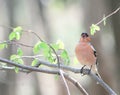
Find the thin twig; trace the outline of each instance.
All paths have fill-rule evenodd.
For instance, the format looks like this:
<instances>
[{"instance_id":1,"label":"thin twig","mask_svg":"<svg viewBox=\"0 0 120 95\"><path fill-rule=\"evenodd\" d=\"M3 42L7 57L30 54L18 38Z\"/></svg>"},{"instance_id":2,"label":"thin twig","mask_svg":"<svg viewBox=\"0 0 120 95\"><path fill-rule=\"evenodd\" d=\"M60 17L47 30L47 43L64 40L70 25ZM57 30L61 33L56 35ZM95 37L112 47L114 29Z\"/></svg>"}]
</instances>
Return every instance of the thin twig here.
<instances>
[{"instance_id":1,"label":"thin twig","mask_svg":"<svg viewBox=\"0 0 120 95\"><path fill-rule=\"evenodd\" d=\"M64 83L67 90L68 95L70 95L70 91L66 81L62 70L60 69L59 68L59 72L62 78Z\"/></svg>"},{"instance_id":2,"label":"thin twig","mask_svg":"<svg viewBox=\"0 0 120 95\"><path fill-rule=\"evenodd\" d=\"M14 44L17 45L21 45L21 46L33 48L33 46L28 45L18 42L17 42L13 40L14 41L11 41L14 46Z\"/></svg>"},{"instance_id":3,"label":"thin twig","mask_svg":"<svg viewBox=\"0 0 120 95\"><path fill-rule=\"evenodd\" d=\"M57 60L58 68L60 68L59 56L58 55L54 48L48 43L42 39L39 35L31 30L28 31L26 30L23 31L26 32L33 33L41 42L45 42L52 50L55 55Z\"/></svg>"},{"instance_id":4,"label":"thin twig","mask_svg":"<svg viewBox=\"0 0 120 95\"><path fill-rule=\"evenodd\" d=\"M64 77L72 83L81 91L83 95L89 95L87 92L79 82L72 77L65 73L64 72Z\"/></svg>"},{"instance_id":5,"label":"thin twig","mask_svg":"<svg viewBox=\"0 0 120 95\"><path fill-rule=\"evenodd\" d=\"M8 41L4 41L2 42L1 40L0 44L4 44L5 43L11 45L20 45L26 47L33 48L33 46L28 45L18 42L14 40L10 41L12 40L6 40Z\"/></svg>"},{"instance_id":6,"label":"thin twig","mask_svg":"<svg viewBox=\"0 0 120 95\"><path fill-rule=\"evenodd\" d=\"M5 66L0 66L0 70L11 70L15 69L15 67L11 67Z\"/></svg>"},{"instance_id":7,"label":"thin twig","mask_svg":"<svg viewBox=\"0 0 120 95\"><path fill-rule=\"evenodd\" d=\"M22 30L25 32L31 33L35 35L41 42L44 42L41 38L37 33L32 31L33 30Z\"/></svg>"},{"instance_id":8,"label":"thin twig","mask_svg":"<svg viewBox=\"0 0 120 95\"><path fill-rule=\"evenodd\" d=\"M120 7L117 8L117 9L108 15L106 16L97 23L94 25L99 25L101 23L106 19L110 17L116 13L120 10Z\"/></svg>"}]
</instances>

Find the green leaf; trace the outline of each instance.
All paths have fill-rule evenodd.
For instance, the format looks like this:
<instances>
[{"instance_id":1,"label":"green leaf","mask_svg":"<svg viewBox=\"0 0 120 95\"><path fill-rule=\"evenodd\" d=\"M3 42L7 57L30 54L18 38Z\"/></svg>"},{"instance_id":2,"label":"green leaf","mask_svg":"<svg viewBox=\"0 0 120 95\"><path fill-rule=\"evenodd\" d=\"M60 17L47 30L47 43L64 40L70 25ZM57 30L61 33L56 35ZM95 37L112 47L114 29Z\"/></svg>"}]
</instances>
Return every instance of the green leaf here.
<instances>
[{"instance_id":1,"label":"green leaf","mask_svg":"<svg viewBox=\"0 0 120 95\"><path fill-rule=\"evenodd\" d=\"M36 60L35 58L32 62L31 66L36 66L36 65L38 62L37 58Z\"/></svg>"},{"instance_id":2,"label":"green leaf","mask_svg":"<svg viewBox=\"0 0 120 95\"><path fill-rule=\"evenodd\" d=\"M24 61L19 57L21 56L17 55L14 54L10 56L10 60L11 60L17 64L24 64ZM14 69L17 74L19 72L19 68L15 66L15 69Z\"/></svg>"},{"instance_id":3,"label":"green leaf","mask_svg":"<svg viewBox=\"0 0 120 95\"><path fill-rule=\"evenodd\" d=\"M0 45L0 49L2 49L7 48L7 44L5 43L1 43Z\"/></svg>"},{"instance_id":4,"label":"green leaf","mask_svg":"<svg viewBox=\"0 0 120 95\"><path fill-rule=\"evenodd\" d=\"M100 27L94 24L92 24L91 28L90 26L90 31L91 35L93 35L97 32L95 31L100 31Z\"/></svg>"},{"instance_id":5,"label":"green leaf","mask_svg":"<svg viewBox=\"0 0 120 95\"><path fill-rule=\"evenodd\" d=\"M13 32L17 32L21 33L23 29L21 29L23 28L19 26L15 28L14 27Z\"/></svg>"},{"instance_id":6,"label":"green leaf","mask_svg":"<svg viewBox=\"0 0 120 95\"><path fill-rule=\"evenodd\" d=\"M46 56L46 58L50 56L51 56L52 51L51 53L50 49L45 49L47 50L43 50L43 54L45 58Z\"/></svg>"},{"instance_id":7,"label":"green leaf","mask_svg":"<svg viewBox=\"0 0 120 95\"><path fill-rule=\"evenodd\" d=\"M40 52L40 50L47 51L45 50L49 50L49 45L48 47L47 43L43 42L40 42L40 41L36 43L33 49L33 52L36 54Z\"/></svg>"},{"instance_id":8,"label":"green leaf","mask_svg":"<svg viewBox=\"0 0 120 95\"><path fill-rule=\"evenodd\" d=\"M12 61L18 58L18 57L19 56L14 54L10 56L10 60Z\"/></svg>"},{"instance_id":9,"label":"green leaf","mask_svg":"<svg viewBox=\"0 0 120 95\"><path fill-rule=\"evenodd\" d=\"M56 62L55 61L54 57L53 56L49 56L48 58L47 56L48 61L52 63Z\"/></svg>"},{"instance_id":10,"label":"green leaf","mask_svg":"<svg viewBox=\"0 0 120 95\"><path fill-rule=\"evenodd\" d=\"M11 32L9 35L9 40L12 40L16 38L16 33L15 32Z\"/></svg>"},{"instance_id":11,"label":"green leaf","mask_svg":"<svg viewBox=\"0 0 120 95\"><path fill-rule=\"evenodd\" d=\"M54 63L55 61L55 59L53 55L54 55L54 54L50 48L43 51L44 58L45 57L49 62Z\"/></svg>"},{"instance_id":12,"label":"green leaf","mask_svg":"<svg viewBox=\"0 0 120 95\"><path fill-rule=\"evenodd\" d=\"M69 65L70 61L70 59L66 50L63 50L61 54L60 55L62 59L63 59L65 64L68 65Z\"/></svg>"},{"instance_id":13,"label":"green leaf","mask_svg":"<svg viewBox=\"0 0 120 95\"><path fill-rule=\"evenodd\" d=\"M23 52L21 48L18 48L17 50L17 54L20 56L24 55L23 54Z\"/></svg>"},{"instance_id":14,"label":"green leaf","mask_svg":"<svg viewBox=\"0 0 120 95\"><path fill-rule=\"evenodd\" d=\"M19 64L23 64L24 63L22 59L17 59L13 61L17 63ZM19 71L19 67L16 67L15 65L15 69L14 69L17 74Z\"/></svg>"},{"instance_id":15,"label":"green leaf","mask_svg":"<svg viewBox=\"0 0 120 95\"><path fill-rule=\"evenodd\" d=\"M51 46L55 49L53 50L57 50L55 51L59 50L59 44L58 44L54 43L56 44L51 44Z\"/></svg>"},{"instance_id":16,"label":"green leaf","mask_svg":"<svg viewBox=\"0 0 120 95\"><path fill-rule=\"evenodd\" d=\"M24 61L21 59L17 59L16 62L20 64L24 64Z\"/></svg>"},{"instance_id":17,"label":"green leaf","mask_svg":"<svg viewBox=\"0 0 120 95\"><path fill-rule=\"evenodd\" d=\"M14 68L14 69L17 74L19 72L19 68L17 67Z\"/></svg>"},{"instance_id":18,"label":"green leaf","mask_svg":"<svg viewBox=\"0 0 120 95\"><path fill-rule=\"evenodd\" d=\"M40 41L36 43L33 49L33 51L35 54L39 53L40 49L40 46L41 42Z\"/></svg>"},{"instance_id":19,"label":"green leaf","mask_svg":"<svg viewBox=\"0 0 120 95\"><path fill-rule=\"evenodd\" d=\"M60 40L58 40L56 44L60 45L59 46L59 49L64 49L64 43Z\"/></svg>"},{"instance_id":20,"label":"green leaf","mask_svg":"<svg viewBox=\"0 0 120 95\"><path fill-rule=\"evenodd\" d=\"M24 62L21 58L21 56L13 54L13 55L10 56L10 60L15 62L19 64L23 64Z\"/></svg>"},{"instance_id":21,"label":"green leaf","mask_svg":"<svg viewBox=\"0 0 120 95\"><path fill-rule=\"evenodd\" d=\"M18 32L16 32L16 40L20 40L21 34Z\"/></svg>"},{"instance_id":22,"label":"green leaf","mask_svg":"<svg viewBox=\"0 0 120 95\"><path fill-rule=\"evenodd\" d=\"M42 52L44 57L51 62L54 62L55 61L53 55L52 49L49 47L47 43L43 42L40 42L40 41L36 43L33 49L34 54L36 54L40 52L41 51ZM57 48L55 44L53 45L54 47L52 48L54 48L58 49ZM51 44L51 46L52 46L52 45Z\"/></svg>"},{"instance_id":23,"label":"green leaf","mask_svg":"<svg viewBox=\"0 0 120 95\"><path fill-rule=\"evenodd\" d=\"M49 45L48 47L47 43L43 42L42 41L40 45L41 49L48 50L49 50Z\"/></svg>"},{"instance_id":24,"label":"green leaf","mask_svg":"<svg viewBox=\"0 0 120 95\"><path fill-rule=\"evenodd\" d=\"M23 30L22 27L19 26L13 29L13 30L9 35L9 40L15 40L13 39L20 40L21 35Z\"/></svg>"}]
</instances>

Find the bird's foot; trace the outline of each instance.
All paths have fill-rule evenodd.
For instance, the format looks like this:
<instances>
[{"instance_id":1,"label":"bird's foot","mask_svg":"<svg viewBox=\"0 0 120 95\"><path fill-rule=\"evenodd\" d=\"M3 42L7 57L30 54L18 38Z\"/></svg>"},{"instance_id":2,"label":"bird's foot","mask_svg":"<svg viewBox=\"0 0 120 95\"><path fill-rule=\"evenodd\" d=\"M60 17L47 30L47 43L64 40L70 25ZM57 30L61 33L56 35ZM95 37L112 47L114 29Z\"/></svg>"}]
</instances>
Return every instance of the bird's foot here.
<instances>
[{"instance_id":1,"label":"bird's foot","mask_svg":"<svg viewBox=\"0 0 120 95\"><path fill-rule=\"evenodd\" d=\"M86 65L85 65L81 68L80 73L83 73L83 70Z\"/></svg>"},{"instance_id":2,"label":"bird's foot","mask_svg":"<svg viewBox=\"0 0 120 95\"><path fill-rule=\"evenodd\" d=\"M88 74L90 74L91 70L90 68L88 71Z\"/></svg>"},{"instance_id":3,"label":"bird's foot","mask_svg":"<svg viewBox=\"0 0 120 95\"><path fill-rule=\"evenodd\" d=\"M88 72L89 75L90 73L92 68L92 64Z\"/></svg>"}]
</instances>

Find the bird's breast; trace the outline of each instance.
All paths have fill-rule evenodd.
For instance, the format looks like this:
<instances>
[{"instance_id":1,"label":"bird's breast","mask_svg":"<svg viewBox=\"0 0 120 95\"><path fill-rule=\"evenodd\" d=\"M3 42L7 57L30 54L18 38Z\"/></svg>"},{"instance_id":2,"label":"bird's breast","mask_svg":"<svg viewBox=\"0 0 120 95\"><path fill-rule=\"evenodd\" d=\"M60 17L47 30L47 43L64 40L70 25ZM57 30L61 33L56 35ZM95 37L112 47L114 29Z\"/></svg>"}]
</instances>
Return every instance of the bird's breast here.
<instances>
[{"instance_id":1,"label":"bird's breast","mask_svg":"<svg viewBox=\"0 0 120 95\"><path fill-rule=\"evenodd\" d=\"M84 65L92 65L96 63L96 56L95 58L94 53L90 45L88 44L83 44L85 43L81 44L80 43L76 46L75 50L76 56L79 62Z\"/></svg>"}]
</instances>

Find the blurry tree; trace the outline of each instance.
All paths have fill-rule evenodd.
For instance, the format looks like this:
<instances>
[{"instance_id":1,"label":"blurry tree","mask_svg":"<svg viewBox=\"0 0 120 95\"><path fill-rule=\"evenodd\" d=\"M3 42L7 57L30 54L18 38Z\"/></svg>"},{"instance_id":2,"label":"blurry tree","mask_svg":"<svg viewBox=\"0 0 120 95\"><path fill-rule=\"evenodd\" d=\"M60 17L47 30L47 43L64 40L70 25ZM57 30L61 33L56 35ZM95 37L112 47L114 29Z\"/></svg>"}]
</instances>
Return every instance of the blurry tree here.
<instances>
[{"instance_id":1,"label":"blurry tree","mask_svg":"<svg viewBox=\"0 0 120 95\"><path fill-rule=\"evenodd\" d=\"M114 64L116 65L116 72L117 84L117 88L119 91L120 87L120 81L119 83L120 77L120 73L119 75L120 71L120 68L119 70L120 66L120 12L119 12L113 16L112 17L112 18L113 31L115 31L113 33L115 37L115 51L116 57L115 55L116 59L114 60L116 60ZM118 7L120 7L120 1L119 0L115 0L115 1L110 0L110 10L112 10Z\"/></svg>"},{"instance_id":2,"label":"blurry tree","mask_svg":"<svg viewBox=\"0 0 120 95\"><path fill-rule=\"evenodd\" d=\"M1 18L0 22L1 26L1 33L0 37L1 36L0 40L2 41L6 39L7 39L9 32L5 32L7 31L11 31L10 30L9 28L4 28L7 26L11 26L12 21L13 17L12 19L13 16L12 11L13 13L12 8L13 7L9 4L9 0L1 0L0 3L1 9L0 7ZM11 72L6 72L7 71L3 72L0 72L1 76L0 75L0 79L2 79L0 82L0 95L13 95L15 94L15 80L16 82L15 78L15 74ZM12 52L11 53L12 48L10 48L6 50L1 52L1 56L6 57L4 58L9 58L9 56ZM13 80L14 82L10 82ZM12 0L11 3L13 3ZM12 88L11 86L12 83Z\"/></svg>"},{"instance_id":3,"label":"blurry tree","mask_svg":"<svg viewBox=\"0 0 120 95\"><path fill-rule=\"evenodd\" d=\"M92 23L97 23L102 18L104 14L108 14L107 12L109 11L109 13L114 9L115 9L116 4L119 3L119 0L114 1L110 0L111 1L98 0L100 1L93 0L89 1L81 0L30 0L1 0L0 3L1 7L0 9L1 25L10 26L15 27L19 25L23 26L26 30L30 29L34 31L47 41L50 42L54 41L54 38L59 38L63 39L66 43L65 44L68 49L71 55L72 50L73 51L75 40L73 39L77 39L79 33L80 36L82 30L89 32L89 27L90 27ZM120 78L119 73L119 66L120 68L119 62L120 62L119 58L120 54L119 48L120 46L119 39L120 12L119 13L119 14L114 15L112 18L114 33L113 34L112 32L111 23L108 19L107 24L105 29L103 25L100 25L102 29L101 28L101 32L97 32L93 38L93 42L99 55L99 65L100 69L99 70L104 80L112 87L117 91L118 89L116 85L120 88L120 84L116 83L117 77L115 76L119 76L118 81L118 83ZM17 75L15 73L11 72L0 72L0 95L23 95L27 93L27 94L32 95L50 95L48 94L55 95L66 95L66 90L64 86L63 82L61 79L55 80L54 76L43 74L33 73L29 75L25 75L29 78L25 78L23 74ZM92 81L89 86L85 87L89 91L90 95L105 95L107 94L103 88ZM26 34L21 41L24 43L28 44L33 45L36 43L37 39L30 35L26 33ZM55 30L55 22L54 17L59 19L61 20L65 20L64 22L59 24L61 24L66 25L65 21L69 23L69 24L66 30L63 30L64 26L57 29L56 32L52 32ZM4 51L0 54L2 56L6 58L10 58L9 57L12 53L16 52L15 49L17 46L14 47L12 45L11 48ZM7 38L9 33L5 31L11 31L11 29L6 29L6 27L0 27L1 31L2 31L0 36L2 41ZM75 15L74 20L79 22L77 24L72 21L71 19L72 17L66 20L63 15L65 14L67 17L67 14L71 15L71 13ZM53 10L57 9L58 8L62 10L64 10L60 13L59 13L52 18L51 14L54 15L54 13L52 14ZM71 91L73 95L80 92L77 90L72 86L74 85L69 84ZM114 38L113 35L114 34L115 36L116 49L110 47L114 47L114 45L109 45L110 42L111 44L111 39ZM25 48L24 47L25 54L28 55L32 55L31 48L30 50ZM109 38L110 37L111 37L109 41L105 41L107 34ZM111 71L115 70L118 69L118 75ZM26 59L25 63L29 63L31 61L27 60ZM25 83L23 88L22 82L21 83L22 79L24 81L23 83ZM114 51L115 49L118 55L115 55ZM116 60L115 56L117 56L117 58L118 62L116 64ZM111 10L108 9L108 5L109 6ZM105 31L111 31L109 32L104 33L106 32ZM108 45L107 49L103 49L107 47ZM109 5L108 3L110 3L110 7ZM80 27L81 29L78 28ZM30 90L25 90L28 89ZM53 8L54 5L54 9Z\"/></svg>"}]
</instances>

